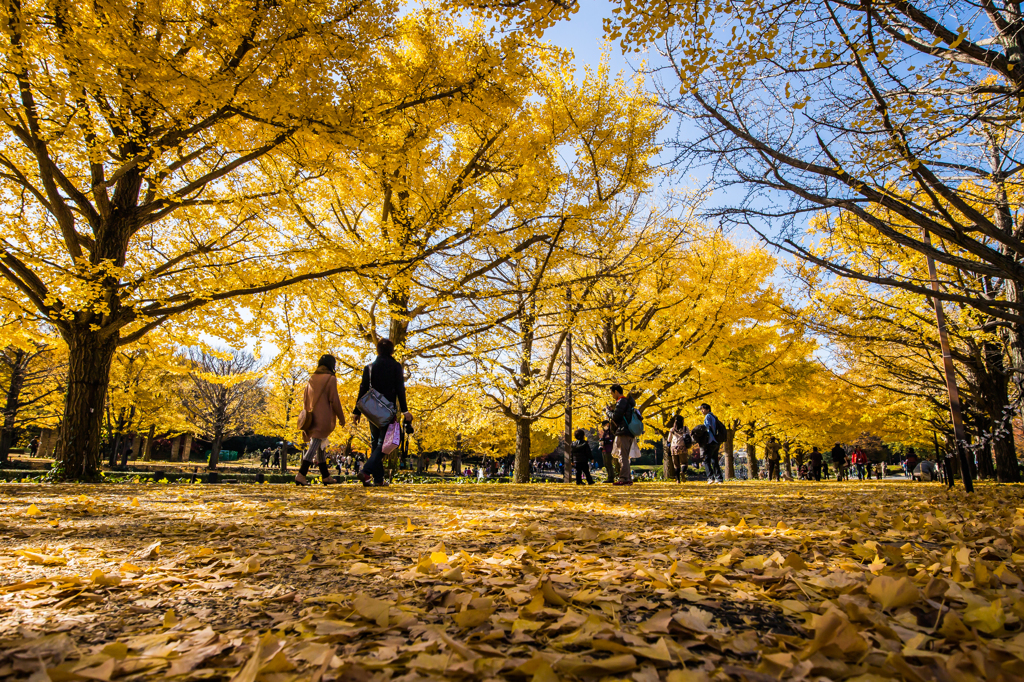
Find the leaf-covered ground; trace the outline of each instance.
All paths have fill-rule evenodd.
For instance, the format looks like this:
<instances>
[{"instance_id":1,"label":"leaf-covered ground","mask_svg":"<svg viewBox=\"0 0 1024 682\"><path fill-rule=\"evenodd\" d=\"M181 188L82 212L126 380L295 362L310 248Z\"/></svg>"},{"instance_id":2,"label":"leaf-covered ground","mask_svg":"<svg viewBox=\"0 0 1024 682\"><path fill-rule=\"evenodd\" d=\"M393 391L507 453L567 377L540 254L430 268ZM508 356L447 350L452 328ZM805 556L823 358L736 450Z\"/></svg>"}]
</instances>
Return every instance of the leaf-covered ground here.
<instances>
[{"instance_id":1,"label":"leaf-covered ground","mask_svg":"<svg viewBox=\"0 0 1024 682\"><path fill-rule=\"evenodd\" d=\"M1024 500L1024 488L984 486L972 498L934 485L885 482L809 484L734 483L721 486L650 484L625 488L548 485L404 486L373 490L352 486L300 489L281 486L0 486L0 679L67 680L154 679L314 680L521 679L744 680L799 679L1011 680L1024 677Z\"/></svg>"}]
</instances>

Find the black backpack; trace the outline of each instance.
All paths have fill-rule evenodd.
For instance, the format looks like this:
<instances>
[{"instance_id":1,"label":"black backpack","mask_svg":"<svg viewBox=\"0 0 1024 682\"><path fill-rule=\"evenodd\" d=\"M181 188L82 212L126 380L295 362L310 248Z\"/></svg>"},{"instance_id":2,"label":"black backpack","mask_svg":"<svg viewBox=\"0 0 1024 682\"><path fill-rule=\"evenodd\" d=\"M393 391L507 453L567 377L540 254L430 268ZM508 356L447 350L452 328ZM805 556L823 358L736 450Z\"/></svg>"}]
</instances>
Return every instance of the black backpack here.
<instances>
[{"instance_id":1,"label":"black backpack","mask_svg":"<svg viewBox=\"0 0 1024 682\"><path fill-rule=\"evenodd\" d=\"M691 434L692 438L699 446L704 447L709 443L710 439L708 430L703 424L699 424L691 430Z\"/></svg>"},{"instance_id":2,"label":"black backpack","mask_svg":"<svg viewBox=\"0 0 1024 682\"><path fill-rule=\"evenodd\" d=\"M727 439L727 430L721 420L714 416L715 426L714 438L720 444L724 444Z\"/></svg>"}]
</instances>

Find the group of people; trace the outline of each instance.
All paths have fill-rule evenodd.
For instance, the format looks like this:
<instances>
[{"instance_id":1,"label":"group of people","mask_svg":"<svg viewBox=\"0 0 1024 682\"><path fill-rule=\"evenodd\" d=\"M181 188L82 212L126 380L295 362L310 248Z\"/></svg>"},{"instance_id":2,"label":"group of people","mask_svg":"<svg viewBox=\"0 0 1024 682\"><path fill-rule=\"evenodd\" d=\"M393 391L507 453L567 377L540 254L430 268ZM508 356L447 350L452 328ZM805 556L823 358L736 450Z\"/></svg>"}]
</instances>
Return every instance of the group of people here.
<instances>
[{"instance_id":1,"label":"group of people","mask_svg":"<svg viewBox=\"0 0 1024 682\"><path fill-rule=\"evenodd\" d=\"M283 443L279 443L277 447L272 449L269 446L260 452L260 464L261 468L266 468L270 466L277 469L281 463L280 461L282 456L284 456L284 450Z\"/></svg>"},{"instance_id":2,"label":"group of people","mask_svg":"<svg viewBox=\"0 0 1024 682\"><path fill-rule=\"evenodd\" d=\"M678 482L683 480L688 473L691 449L696 449L704 468L708 484L722 484L724 479L719 460L720 445L725 439L725 427L713 413L711 406L707 403L702 403L699 408L703 421L691 431L686 427L684 418L677 414L671 421L668 435L669 449L666 455L670 460ZM621 386L616 384L610 387L613 404L606 410L608 418L602 422L599 432L600 445L608 481L616 485L632 485L633 479L630 463L631 454L637 454L636 439L629 427L632 420L641 419L633 398L624 394ZM592 483L588 467L584 464L589 458L590 450L582 430L577 430L573 447L573 452L577 474L577 484L582 484L581 475L585 473L588 482Z\"/></svg>"},{"instance_id":3,"label":"group of people","mask_svg":"<svg viewBox=\"0 0 1024 682\"><path fill-rule=\"evenodd\" d=\"M326 448L329 437L339 425L345 427L346 417L337 389L337 361L333 355L326 354L321 357L303 392L303 411L313 419L303 434L309 442L294 482L301 486L309 485L307 474L314 462L320 471L323 484L332 484L338 481L330 475ZM359 404L368 393L380 404L391 406L396 421L400 415L405 424L411 424L412 414L408 411L403 367L394 358L394 344L390 339L382 338L376 344L377 356L374 362L364 367L356 404L351 413L352 422L357 425L363 415ZM356 475L363 485L369 487L386 487L384 464L384 441L389 423L376 423L368 418L370 434L370 455Z\"/></svg>"},{"instance_id":4,"label":"group of people","mask_svg":"<svg viewBox=\"0 0 1024 682\"><path fill-rule=\"evenodd\" d=\"M303 408L313 419L304 434L308 442L295 483L309 486L307 474L314 462L320 471L324 485L338 482L330 475L326 442L335 429L346 424L346 416L337 390L336 359L327 353L322 356L304 391ZM666 463L678 482L687 478L692 455L701 461L708 485L721 484L724 478L719 459L721 445L727 438L725 426L714 414L708 402L699 406L702 421L691 430L681 415L674 416L669 423ZM625 394L620 384L610 386L611 403L599 431L600 451L608 482L618 486L633 485L634 479L630 463L631 456L638 456L637 433L642 433L642 417L633 397ZM405 428L399 431L411 431L412 414L408 411L403 367L394 358L394 344L387 338L377 341L377 358L364 368L356 404L350 417L356 425L362 416L359 404L366 395L390 405L395 420L401 417ZM354 471L364 486L385 486L384 440L389 424L370 421L370 452L360 469L353 454L334 458L340 476L343 467ZM849 453L837 442L829 453L837 480L848 480L854 472L860 481L875 475L881 479L884 468L878 464L872 465L861 448L856 447ZM595 483L591 474L592 451L585 430L577 429L570 448L578 485ZM830 476L829 466L818 447L814 447L806 464L799 465L798 474L801 479L819 481ZM781 445L773 435L765 446L766 477L770 480L783 479ZM905 464L909 476L933 481L939 474L933 464L922 472L922 463L910 449ZM271 459L277 467L284 450L279 446L275 451L264 450L260 458L264 467Z\"/></svg>"}]
</instances>

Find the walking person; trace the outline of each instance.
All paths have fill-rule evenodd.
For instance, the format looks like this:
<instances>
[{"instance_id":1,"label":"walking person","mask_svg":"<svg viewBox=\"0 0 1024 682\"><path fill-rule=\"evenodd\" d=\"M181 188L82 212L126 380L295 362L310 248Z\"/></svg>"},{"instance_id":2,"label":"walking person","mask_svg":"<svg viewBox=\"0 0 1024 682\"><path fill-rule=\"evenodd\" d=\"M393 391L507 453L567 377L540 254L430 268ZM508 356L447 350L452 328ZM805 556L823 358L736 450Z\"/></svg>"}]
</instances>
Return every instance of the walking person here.
<instances>
[{"instance_id":1,"label":"walking person","mask_svg":"<svg viewBox=\"0 0 1024 682\"><path fill-rule=\"evenodd\" d=\"M576 485L583 485L583 476L586 477L587 485L594 485L590 470L590 461L592 457L590 446L587 440L585 431L582 429L577 429L574 434L575 439L571 445L571 450L575 471Z\"/></svg>"},{"instance_id":2,"label":"walking person","mask_svg":"<svg viewBox=\"0 0 1024 682\"><path fill-rule=\"evenodd\" d=\"M914 471L920 461L914 448L911 447L907 449L907 454L904 463L905 475L913 480Z\"/></svg>"},{"instance_id":3,"label":"walking person","mask_svg":"<svg viewBox=\"0 0 1024 682\"><path fill-rule=\"evenodd\" d=\"M851 463L855 466L859 481L865 480L866 470L866 466L868 462L867 456L859 446L854 449L851 458Z\"/></svg>"},{"instance_id":4,"label":"walking person","mask_svg":"<svg viewBox=\"0 0 1024 682\"><path fill-rule=\"evenodd\" d=\"M29 447L29 454L31 458L36 458L38 451L40 441L38 437L34 437L30 440Z\"/></svg>"},{"instance_id":5,"label":"walking person","mask_svg":"<svg viewBox=\"0 0 1024 682\"><path fill-rule=\"evenodd\" d=\"M820 482L821 478L822 456L818 448L819 447L813 447L809 456L810 470L810 478Z\"/></svg>"},{"instance_id":6,"label":"walking person","mask_svg":"<svg viewBox=\"0 0 1024 682\"><path fill-rule=\"evenodd\" d=\"M630 463L630 451L633 445L634 437L628 427L631 420L635 418L635 401L631 397L624 395L621 385L615 384L610 387L611 396L615 402L610 421L614 427L616 436L615 445L619 453L619 468L618 477L613 485L633 485Z\"/></svg>"},{"instance_id":7,"label":"walking person","mask_svg":"<svg viewBox=\"0 0 1024 682\"><path fill-rule=\"evenodd\" d=\"M699 408L704 417L704 425L708 432L708 443L702 447L702 453L705 469L708 479L708 484L724 484L724 478L719 461L719 450L721 442L725 436L725 428L714 414L708 403L702 403Z\"/></svg>"},{"instance_id":8,"label":"walking person","mask_svg":"<svg viewBox=\"0 0 1024 682\"><path fill-rule=\"evenodd\" d=\"M836 473L836 481L843 481L846 473L846 453L842 446L837 441L831 451L831 457Z\"/></svg>"},{"instance_id":9,"label":"walking person","mask_svg":"<svg viewBox=\"0 0 1024 682\"><path fill-rule=\"evenodd\" d=\"M337 390L336 359L333 355L325 354L320 359L316 369L309 379L303 393L303 410L312 417L312 422L303 435L309 439L309 445L302 459L299 472L294 479L297 485L306 486L310 483L306 476L311 465L315 462L321 474L322 484L333 484L337 480L330 476L326 454L327 440L339 423L345 426L345 416Z\"/></svg>"},{"instance_id":10,"label":"walking person","mask_svg":"<svg viewBox=\"0 0 1024 682\"><path fill-rule=\"evenodd\" d=\"M768 480L781 480L780 475L780 445L775 436L771 436L765 448L765 455L768 462Z\"/></svg>"},{"instance_id":11,"label":"walking person","mask_svg":"<svg viewBox=\"0 0 1024 682\"><path fill-rule=\"evenodd\" d=\"M404 370L401 364L394 359L394 343L388 338L383 338L376 343L377 356L374 362L364 368L357 400L357 407L353 411L353 421L357 425L361 417L358 401L373 388L401 412L406 423L412 422L412 416L407 407ZM369 458L358 476L363 485L369 487L372 476L373 486L384 486L383 446L388 424L378 426L370 422L371 448Z\"/></svg>"},{"instance_id":12,"label":"walking person","mask_svg":"<svg viewBox=\"0 0 1024 682\"><path fill-rule=\"evenodd\" d=\"M688 451L692 443L692 438L683 417L677 414L673 417L671 427L668 434L670 448L669 453L676 475L676 482L685 481L688 465Z\"/></svg>"}]
</instances>

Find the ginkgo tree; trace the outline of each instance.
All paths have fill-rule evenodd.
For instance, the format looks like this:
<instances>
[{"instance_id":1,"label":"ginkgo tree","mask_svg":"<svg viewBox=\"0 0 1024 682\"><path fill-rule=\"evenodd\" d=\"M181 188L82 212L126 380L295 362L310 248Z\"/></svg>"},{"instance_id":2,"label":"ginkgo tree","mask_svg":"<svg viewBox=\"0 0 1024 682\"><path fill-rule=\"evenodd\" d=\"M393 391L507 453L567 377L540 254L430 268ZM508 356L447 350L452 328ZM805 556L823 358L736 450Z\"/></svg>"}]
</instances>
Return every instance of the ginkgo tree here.
<instances>
[{"instance_id":1,"label":"ginkgo tree","mask_svg":"<svg viewBox=\"0 0 1024 682\"><path fill-rule=\"evenodd\" d=\"M288 213L291 190L333 168L336 150L401 113L436 99L469 96L500 62L494 52L477 52L478 43L422 42L423 12L400 13L396 2L376 1L130 3L117 0L105 4L25 2L5 5L0 36L0 136L0 184L4 205L0 275L21 295L23 304L56 328L68 347L69 366L65 407L58 443L58 476L82 479L96 476L102 402L114 351L179 315L202 327L208 314L222 327L240 326L246 320L227 301L327 275L401 261L370 243L354 245L314 231ZM512 7L510 16L538 26L549 20Z\"/></svg>"}]
</instances>

